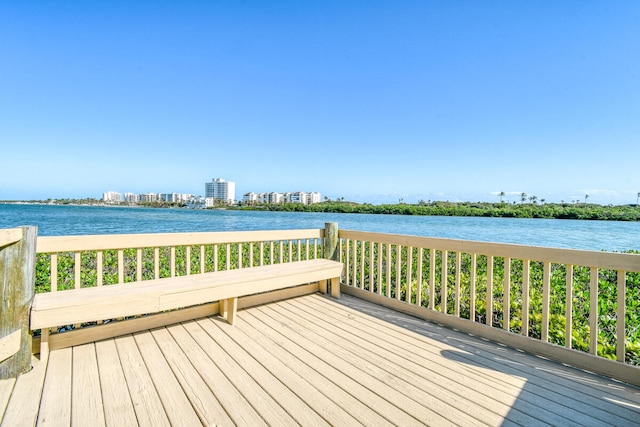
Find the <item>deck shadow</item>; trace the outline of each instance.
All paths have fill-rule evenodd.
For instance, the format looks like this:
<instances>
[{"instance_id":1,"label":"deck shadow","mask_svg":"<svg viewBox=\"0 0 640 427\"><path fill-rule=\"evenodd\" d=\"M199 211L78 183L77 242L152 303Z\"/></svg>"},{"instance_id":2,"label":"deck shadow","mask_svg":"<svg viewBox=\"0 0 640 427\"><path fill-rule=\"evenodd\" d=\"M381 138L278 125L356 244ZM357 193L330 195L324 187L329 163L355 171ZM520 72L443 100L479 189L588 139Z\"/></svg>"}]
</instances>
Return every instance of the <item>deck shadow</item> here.
<instances>
[{"instance_id":1,"label":"deck shadow","mask_svg":"<svg viewBox=\"0 0 640 427\"><path fill-rule=\"evenodd\" d=\"M640 426L640 388L515 349L380 306L352 296L345 295L337 302L358 311L443 344L448 348L439 351L442 357L467 369L473 374L478 373L498 378L516 378L522 381L521 389L504 418L504 425L511 425L515 422L527 425L539 424L530 418L533 413L540 424L567 425L621 425ZM501 390L483 390L489 397Z\"/></svg>"}]
</instances>

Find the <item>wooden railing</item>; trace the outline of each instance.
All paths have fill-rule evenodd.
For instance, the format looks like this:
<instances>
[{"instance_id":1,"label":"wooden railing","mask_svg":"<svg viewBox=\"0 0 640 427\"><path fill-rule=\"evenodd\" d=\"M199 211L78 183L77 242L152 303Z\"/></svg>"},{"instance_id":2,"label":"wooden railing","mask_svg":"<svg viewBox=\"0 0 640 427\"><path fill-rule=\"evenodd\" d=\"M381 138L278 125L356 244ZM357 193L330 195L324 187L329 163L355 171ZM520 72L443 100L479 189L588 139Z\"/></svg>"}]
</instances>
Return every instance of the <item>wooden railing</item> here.
<instances>
[{"instance_id":1,"label":"wooden railing","mask_svg":"<svg viewBox=\"0 0 640 427\"><path fill-rule=\"evenodd\" d=\"M339 230L339 253L328 255L345 263L342 291L508 345L640 385L640 259L638 254L572 250ZM129 282L322 257L325 229L308 230L47 237L38 238L37 247L36 292Z\"/></svg>"},{"instance_id":2,"label":"wooden railing","mask_svg":"<svg viewBox=\"0 0 640 427\"><path fill-rule=\"evenodd\" d=\"M340 230L341 259L345 264L343 292L351 293L458 328L518 347L562 357L561 361L573 363L577 352L616 360L627 366L640 363L640 255L634 254L560 249ZM531 341L579 351L561 353L536 344ZM585 368L591 368L592 358L588 358ZM496 335L498 328L506 333Z\"/></svg>"},{"instance_id":3,"label":"wooden railing","mask_svg":"<svg viewBox=\"0 0 640 427\"><path fill-rule=\"evenodd\" d=\"M37 246L38 261L36 276L36 292L43 292L130 282L223 270L317 258L321 256L323 229L301 230L191 233L42 237L38 237Z\"/></svg>"},{"instance_id":4,"label":"wooden railing","mask_svg":"<svg viewBox=\"0 0 640 427\"><path fill-rule=\"evenodd\" d=\"M134 284L141 281L179 276L196 275L215 271L239 269L254 266L277 264L323 257L325 229L230 232L77 236L43 237L37 238L37 259L35 276L35 292L56 292L70 289L117 284ZM77 345L209 315L219 312L220 308L217 301L209 304L145 316L136 316L125 319L110 319L78 325L69 325L45 332L50 350ZM246 298L240 301L240 308L313 292L319 290L318 283ZM33 353L40 351L40 331L34 331Z\"/></svg>"}]
</instances>

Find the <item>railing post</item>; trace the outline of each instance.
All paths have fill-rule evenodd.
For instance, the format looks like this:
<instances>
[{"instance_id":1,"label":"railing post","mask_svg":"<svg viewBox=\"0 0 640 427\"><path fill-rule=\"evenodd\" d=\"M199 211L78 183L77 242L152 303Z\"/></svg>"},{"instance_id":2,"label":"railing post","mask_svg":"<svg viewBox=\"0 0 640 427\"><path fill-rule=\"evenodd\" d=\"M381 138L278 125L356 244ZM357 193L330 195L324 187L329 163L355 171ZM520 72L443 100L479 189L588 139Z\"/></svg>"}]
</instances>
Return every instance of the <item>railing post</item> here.
<instances>
[{"instance_id":1,"label":"railing post","mask_svg":"<svg viewBox=\"0 0 640 427\"><path fill-rule=\"evenodd\" d=\"M32 340L29 323L31 306L34 295L37 227L22 227L17 229L7 230L2 230L5 237L10 233L16 237L0 240L0 298L0 380L14 377L31 370Z\"/></svg>"},{"instance_id":2,"label":"railing post","mask_svg":"<svg viewBox=\"0 0 640 427\"><path fill-rule=\"evenodd\" d=\"M334 222L329 223L325 223L325 228L323 244L323 250L324 258L331 260L338 261L340 256L339 250L338 227L338 223ZM339 298L340 296L340 285L339 280L331 280L330 285L330 292L332 297Z\"/></svg>"}]
</instances>

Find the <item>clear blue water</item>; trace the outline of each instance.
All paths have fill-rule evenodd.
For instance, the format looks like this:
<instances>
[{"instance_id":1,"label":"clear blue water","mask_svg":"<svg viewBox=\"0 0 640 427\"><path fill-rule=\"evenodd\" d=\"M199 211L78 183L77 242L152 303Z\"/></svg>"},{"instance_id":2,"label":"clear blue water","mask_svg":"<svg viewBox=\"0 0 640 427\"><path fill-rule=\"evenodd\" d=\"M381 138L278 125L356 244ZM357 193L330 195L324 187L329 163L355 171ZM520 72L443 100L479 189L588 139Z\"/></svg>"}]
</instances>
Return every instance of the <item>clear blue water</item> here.
<instances>
[{"instance_id":1,"label":"clear blue water","mask_svg":"<svg viewBox=\"0 0 640 427\"><path fill-rule=\"evenodd\" d=\"M26 225L38 226L38 234L43 236L177 232L228 231L322 228L326 222L338 222L340 228L345 229L435 237L567 248L615 251L640 250L640 222L596 221L464 217L403 216L387 215L306 213L143 208L0 204L0 229Z\"/></svg>"}]
</instances>

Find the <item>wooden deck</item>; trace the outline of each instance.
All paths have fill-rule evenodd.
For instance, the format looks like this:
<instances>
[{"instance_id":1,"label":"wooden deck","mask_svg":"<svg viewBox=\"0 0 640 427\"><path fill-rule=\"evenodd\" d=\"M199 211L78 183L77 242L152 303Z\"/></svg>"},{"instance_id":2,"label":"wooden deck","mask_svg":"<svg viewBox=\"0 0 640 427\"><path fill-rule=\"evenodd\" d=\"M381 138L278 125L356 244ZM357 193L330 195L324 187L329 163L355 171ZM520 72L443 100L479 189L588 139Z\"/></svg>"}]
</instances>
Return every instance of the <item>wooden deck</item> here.
<instances>
[{"instance_id":1,"label":"wooden deck","mask_svg":"<svg viewBox=\"0 0 640 427\"><path fill-rule=\"evenodd\" d=\"M314 425L556 425L640 425L640 389L635 388L431 324L349 296L337 301L316 294L239 311L234 327L215 316L86 345L51 352L48 360L36 361L33 371L16 379L0 381L0 416L3 426L36 425L150 425Z\"/></svg>"}]
</instances>

